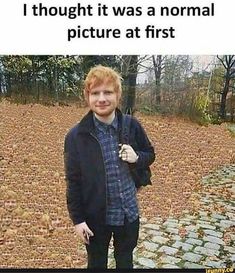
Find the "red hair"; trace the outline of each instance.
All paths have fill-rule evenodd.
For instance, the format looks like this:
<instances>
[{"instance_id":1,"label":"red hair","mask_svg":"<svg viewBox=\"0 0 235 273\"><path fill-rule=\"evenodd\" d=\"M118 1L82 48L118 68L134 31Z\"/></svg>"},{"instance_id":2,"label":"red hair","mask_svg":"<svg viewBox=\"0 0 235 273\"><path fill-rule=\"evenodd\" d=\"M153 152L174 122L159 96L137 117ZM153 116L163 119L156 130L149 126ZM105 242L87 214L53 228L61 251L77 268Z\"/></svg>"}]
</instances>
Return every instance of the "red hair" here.
<instances>
[{"instance_id":1,"label":"red hair","mask_svg":"<svg viewBox=\"0 0 235 273\"><path fill-rule=\"evenodd\" d=\"M84 93L86 100L88 97L89 93L91 89L98 86L102 84L109 84L113 86L114 87L114 91L118 93L120 97L121 96L122 90L121 84L122 78L119 73L112 69L113 68L102 66L103 65L100 65L93 67L89 72L86 77L84 87Z\"/></svg>"}]
</instances>

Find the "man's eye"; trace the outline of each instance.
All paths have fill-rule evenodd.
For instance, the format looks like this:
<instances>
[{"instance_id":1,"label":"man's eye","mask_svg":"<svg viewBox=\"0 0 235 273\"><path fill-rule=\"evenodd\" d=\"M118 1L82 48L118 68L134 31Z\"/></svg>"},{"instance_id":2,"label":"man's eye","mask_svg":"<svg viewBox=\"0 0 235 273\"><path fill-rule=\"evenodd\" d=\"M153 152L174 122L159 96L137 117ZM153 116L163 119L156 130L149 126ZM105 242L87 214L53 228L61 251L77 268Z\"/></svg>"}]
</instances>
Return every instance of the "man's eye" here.
<instances>
[{"instance_id":1,"label":"man's eye","mask_svg":"<svg viewBox=\"0 0 235 273\"><path fill-rule=\"evenodd\" d=\"M108 95L112 94L112 91L105 91L104 93Z\"/></svg>"},{"instance_id":2,"label":"man's eye","mask_svg":"<svg viewBox=\"0 0 235 273\"><path fill-rule=\"evenodd\" d=\"M91 92L91 95L98 95L98 92Z\"/></svg>"}]
</instances>

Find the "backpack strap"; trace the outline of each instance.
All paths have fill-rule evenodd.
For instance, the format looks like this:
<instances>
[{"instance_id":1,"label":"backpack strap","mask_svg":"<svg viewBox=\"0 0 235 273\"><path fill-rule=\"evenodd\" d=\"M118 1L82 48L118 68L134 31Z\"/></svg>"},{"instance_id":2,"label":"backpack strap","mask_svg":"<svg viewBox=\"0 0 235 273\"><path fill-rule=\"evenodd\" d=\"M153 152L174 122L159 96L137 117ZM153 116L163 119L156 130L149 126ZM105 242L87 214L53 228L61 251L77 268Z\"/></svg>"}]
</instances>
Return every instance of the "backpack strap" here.
<instances>
[{"instance_id":1,"label":"backpack strap","mask_svg":"<svg viewBox=\"0 0 235 273\"><path fill-rule=\"evenodd\" d=\"M123 114L122 121L122 131L121 138L122 144L129 144L130 127L131 123L131 115Z\"/></svg>"},{"instance_id":2,"label":"backpack strap","mask_svg":"<svg viewBox=\"0 0 235 273\"><path fill-rule=\"evenodd\" d=\"M152 184L150 179L151 175L151 172L149 167L147 167L143 169L138 169L130 167L130 171L136 187L138 191L138 189L143 186L150 185ZM122 121L121 139L121 143L124 144L129 144L130 129L131 125L132 117L131 115L123 114Z\"/></svg>"}]
</instances>

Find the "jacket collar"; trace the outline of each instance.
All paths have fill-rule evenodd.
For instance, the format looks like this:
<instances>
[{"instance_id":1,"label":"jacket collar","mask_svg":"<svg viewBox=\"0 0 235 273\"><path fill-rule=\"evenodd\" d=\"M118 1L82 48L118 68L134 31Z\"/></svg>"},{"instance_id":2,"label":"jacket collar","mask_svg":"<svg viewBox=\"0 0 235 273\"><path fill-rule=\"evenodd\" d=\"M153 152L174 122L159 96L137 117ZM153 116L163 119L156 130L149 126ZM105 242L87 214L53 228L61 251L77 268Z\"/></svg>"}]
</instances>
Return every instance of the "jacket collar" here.
<instances>
[{"instance_id":1,"label":"jacket collar","mask_svg":"<svg viewBox=\"0 0 235 273\"><path fill-rule=\"evenodd\" d=\"M90 110L82 119L79 123L78 129L78 133L94 133L95 135L95 126L93 116L93 111ZM122 118L122 113L117 107L116 109L116 113L118 121L118 128L119 132L121 130Z\"/></svg>"},{"instance_id":2,"label":"jacket collar","mask_svg":"<svg viewBox=\"0 0 235 273\"><path fill-rule=\"evenodd\" d=\"M96 115L93 115L94 125L95 123L96 130L100 131L104 133L106 133L109 129L111 126L116 132L118 129L118 124L117 115L115 114L114 120L109 124L104 123L99 120L94 116Z\"/></svg>"}]
</instances>

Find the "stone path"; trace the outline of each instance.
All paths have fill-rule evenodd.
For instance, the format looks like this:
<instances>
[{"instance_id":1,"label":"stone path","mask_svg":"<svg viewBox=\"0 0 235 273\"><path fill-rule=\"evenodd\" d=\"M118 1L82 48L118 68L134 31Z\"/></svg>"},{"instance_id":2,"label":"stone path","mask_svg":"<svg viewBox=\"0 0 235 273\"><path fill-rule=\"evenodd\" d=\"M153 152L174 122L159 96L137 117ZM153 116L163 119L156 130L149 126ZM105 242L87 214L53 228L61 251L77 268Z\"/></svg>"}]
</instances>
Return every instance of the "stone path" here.
<instances>
[{"instance_id":1,"label":"stone path","mask_svg":"<svg viewBox=\"0 0 235 273\"><path fill-rule=\"evenodd\" d=\"M235 133L235 124L233 123L234 124L228 123L227 126L228 129L234 133Z\"/></svg>"},{"instance_id":2,"label":"stone path","mask_svg":"<svg viewBox=\"0 0 235 273\"><path fill-rule=\"evenodd\" d=\"M201 197L201 204L200 209L196 215L190 215L186 210L183 217L179 219L170 216L165 222L160 218L155 218L148 222L143 217L141 220L140 237L138 245L134 253L134 260L135 268L222 268L235 266L235 164L224 168L214 173L203 178L202 181L205 186L213 187L215 191L205 192ZM215 211L211 213L206 209L212 203L224 208L223 213ZM109 268L114 268L113 249L111 246L109 252ZM224 189L230 193L230 198L224 198L223 193ZM222 195L216 193L222 193Z\"/></svg>"},{"instance_id":3,"label":"stone path","mask_svg":"<svg viewBox=\"0 0 235 273\"><path fill-rule=\"evenodd\" d=\"M200 193L200 209L195 215L191 215L186 210L181 218L170 217L165 221L161 218L156 217L148 221L142 217L141 220L139 242L134 252L134 268L146 269L152 268L216 268L235 267L235 164L223 168L203 178L202 181L204 187L209 189ZM113 256L113 248L111 243L109 250L109 268L115 268L115 264ZM212 211L211 206L219 208ZM82 267L86 268L86 264Z\"/></svg>"}]
</instances>

